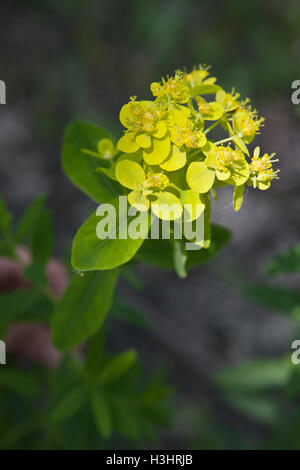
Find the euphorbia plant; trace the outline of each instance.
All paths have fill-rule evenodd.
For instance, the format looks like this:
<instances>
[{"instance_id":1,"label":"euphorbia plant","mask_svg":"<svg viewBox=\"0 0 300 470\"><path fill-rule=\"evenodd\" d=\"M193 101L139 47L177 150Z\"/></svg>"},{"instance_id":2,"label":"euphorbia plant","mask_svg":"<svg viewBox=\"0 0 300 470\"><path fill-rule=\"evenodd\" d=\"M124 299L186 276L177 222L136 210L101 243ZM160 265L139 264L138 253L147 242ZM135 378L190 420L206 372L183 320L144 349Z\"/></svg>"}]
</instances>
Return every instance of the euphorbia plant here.
<instances>
[{"instance_id":1,"label":"euphorbia plant","mask_svg":"<svg viewBox=\"0 0 300 470\"><path fill-rule=\"evenodd\" d=\"M151 84L153 99L140 101L134 96L120 110L120 121L126 130L116 144L105 130L85 122L74 122L67 128L62 155L64 170L71 180L98 203L110 203L115 207L118 227L114 237L107 235L100 240L95 233L99 218L95 213L81 226L74 239L72 254L72 266L80 271L113 269L129 261L136 255L138 259L155 262L164 267L175 268L180 276L186 276L186 267L195 265L212 256L230 237L224 228L210 226L210 196L217 198L218 189L229 184L233 189L233 207L237 212L242 204L245 185L262 190L267 190L279 170L273 171L274 154L261 154L258 146L251 153L248 146L259 132L264 120L249 103L249 99L241 100L240 94L233 90L229 93L216 84L216 78L210 76L208 67L201 66L190 73L176 71L175 75ZM148 234L150 223L140 231L140 236L134 238L119 236L118 228L127 226L128 213L119 210L119 195L126 196L130 207L136 210L133 217L138 218L142 212L152 213L162 221L171 221L171 240L150 240ZM192 224L201 217L204 221L204 230L202 235L192 241L200 251L185 251L185 244L174 236L174 226L183 213ZM212 140L212 130L218 127L225 136L218 140Z\"/></svg>"}]
</instances>

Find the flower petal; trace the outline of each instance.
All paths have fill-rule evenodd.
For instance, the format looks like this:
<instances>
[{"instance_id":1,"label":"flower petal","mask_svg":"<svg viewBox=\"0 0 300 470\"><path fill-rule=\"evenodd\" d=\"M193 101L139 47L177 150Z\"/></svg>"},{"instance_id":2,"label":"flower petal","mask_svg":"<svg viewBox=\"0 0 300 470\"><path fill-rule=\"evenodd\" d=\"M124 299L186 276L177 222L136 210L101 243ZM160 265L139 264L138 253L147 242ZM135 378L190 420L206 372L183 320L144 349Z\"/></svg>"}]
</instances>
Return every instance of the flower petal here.
<instances>
[{"instance_id":1,"label":"flower petal","mask_svg":"<svg viewBox=\"0 0 300 470\"><path fill-rule=\"evenodd\" d=\"M185 222L189 222L197 219L203 212L205 208L205 204L202 202L198 193L192 190L183 190L185 191L181 191L180 198L180 200L184 207L185 215Z\"/></svg>"},{"instance_id":2,"label":"flower petal","mask_svg":"<svg viewBox=\"0 0 300 470\"><path fill-rule=\"evenodd\" d=\"M266 190L270 187L271 183L270 181L257 181L257 188L260 190Z\"/></svg>"},{"instance_id":3,"label":"flower petal","mask_svg":"<svg viewBox=\"0 0 300 470\"><path fill-rule=\"evenodd\" d=\"M139 146L135 140L135 134L131 132L127 132L122 136L118 142L117 146L120 151L127 153L131 153L136 152L139 148Z\"/></svg>"},{"instance_id":4,"label":"flower petal","mask_svg":"<svg viewBox=\"0 0 300 470\"><path fill-rule=\"evenodd\" d=\"M151 205L151 209L154 214L155 215L162 220L174 220L178 219L181 215L183 211L180 201L175 195L169 192L159 192L154 194L158 197Z\"/></svg>"},{"instance_id":5,"label":"flower petal","mask_svg":"<svg viewBox=\"0 0 300 470\"><path fill-rule=\"evenodd\" d=\"M213 185L215 178L215 170L208 168L204 162L192 162L189 167L187 171L186 179L188 184L190 188L198 193L205 193L209 191Z\"/></svg>"},{"instance_id":6,"label":"flower petal","mask_svg":"<svg viewBox=\"0 0 300 470\"><path fill-rule=\"evenodd\" d=\"M128 194L128 200L130 204L131 205L135 207L138 211L147 211L150 207L150 202L144 195L141 190L134 190Z\"/></svg>"},{"instance_id":7,"label":"flower petal","mask_svg":"<svg viewBox=\"0 0 300 470\"><path fill-rule=\"evenodd\" d=\"M150 135L146 134L147 133L142 133L136 137L136 142L139 146L140 147L145 148L149 148L151 145L151 139Z\"/></svg>"},{"instance_id":8,"label":"flower petal","mask_svg":"<svg viewBox=\"0 0 300 470\"><path fill-rule=\"evenodd\" d=\"M184 151L180 151L178 147L174 145L172 145L171 151L169 155L168 156L167 160L160 164L160 167L166 171L175 171L180 169L184 167L186 163L186 152Z\"/></svg>"},{"instance_id":9,"label":"flower petal","mask_svg":"<svg viewBox=\"0 0 300 470\"><path fill-rule=\"evenodd\" d=\"M260 154L260 147L258 146L256 147L255 148L253 154L253 156L254 158L258 158Z\"/></svg>"},{"instance_id":10,"label":"flower petal","mask_svg":"<svg viewBox=\"0 0 300 470\"><path fill-rule=\"evenodd\" d=\"M223 171L217 170L216 171L216 175L217 179L221 181L225 181L230 178L231 174L230 170L228 169L227 169Z\"/></svg>"},{"instance_id":11,"label":"flower petal","mask_svg":"<svg viewBox=\"0 0 300 470\"><path fill-rule=\"evenodd\" d=\"M230 166L231 174L230 180L228 182L236 186L239 186L243 184L248 180L250 172L248 163L245 159L243 160L239 160L235 162Z\"/></svg>"},{"instance_id":12,"label":"flower petal","mask_svg":"<svg viewBox=\"0 0 300 470\"><path fill-rule=\"evenodd\" d=\"M121 184L127 188L135 190L140 188L146 178L145 173L142 167L137 163L133 161L127 160L121 160L116 166L115 174L117 179Z\"/></svg>"},{"instance_id":13,"label":"flower petal","mask_svg":"<svg viewBox=\"0 0 300 470\"><path fill-rule=\"evenodd\" d=\"M131 103L127 103L121 108L119 116L120 121L123 126L127 128L129 127L128 123L129 121L132 117L131 107Z\"/></svg>"},{"instance_id":14,"label":"flower petal","mask_svg":"<svg viewBox=\"0 0 300 470\"><path fill-rule=\"evenodd\" d=\"M159 121L157 124L156 130L152 133L153 136L159 139L164 137L167 131L167 126L165 122L163 121Z\"/></svg>"},{"instance_id":15,"label":"flower petal","mask_svg":"<svg viewBox=\"0 0 300 470\"><path fill-rule=\"evenodd\" d=\"M145 162L150 165L158 165L164 161L168 155L170 151L170 140L168 136L163 139L159 139L153 138L151 147L148 149L144 149L143 152L143 157Z\"/></svg>"}]
</instances>

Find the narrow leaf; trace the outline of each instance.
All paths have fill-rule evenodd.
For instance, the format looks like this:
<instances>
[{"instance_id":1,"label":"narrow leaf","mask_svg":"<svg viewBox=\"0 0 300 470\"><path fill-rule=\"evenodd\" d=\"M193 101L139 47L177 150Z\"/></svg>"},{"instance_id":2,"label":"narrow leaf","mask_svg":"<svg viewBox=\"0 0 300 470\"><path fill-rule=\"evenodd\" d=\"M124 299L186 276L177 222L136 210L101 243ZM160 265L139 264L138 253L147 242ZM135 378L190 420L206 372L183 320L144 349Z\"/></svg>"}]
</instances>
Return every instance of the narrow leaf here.
<instances>
[{"instance_id":1,"label":"narrow leaf","mask_svg":"<svg viewBox=\"0 0 300 470\"><path fill-rule=\"evenodd\" d=\"M104 438L109 438L112 433L112 419L111 412L108 401L104 395L98 391L94 391L91 398L91 405L93 413L100 435Z\"/></svg>"},{"instance_id":2,"label":"narrow leaf","mask_svg":"<svg viewBox=\"0 0 300 470\"><path fill-rule=\"evenodd\" d=\"M77 386L76 388L72 388L69 392L65 394L57 404L52 412L52 422L56 423L64 421L79 412L87 402L87 394L85 388L82 386Z\"/></svg>"},{"instance_id":3,"label":"narrow leaf","mask_svg":"<svg viewBox=\"0 0 300 470\"><path fill-rule=\"evenodd\" d=\"M99 378L102 383L110 383L115 381L119 379L122 375L126 373L127 371L133 364L136 360L136 352L133 350L129 350L112 359L111 359L105 367L101 374Z\"/></svg>"}]
</instances>

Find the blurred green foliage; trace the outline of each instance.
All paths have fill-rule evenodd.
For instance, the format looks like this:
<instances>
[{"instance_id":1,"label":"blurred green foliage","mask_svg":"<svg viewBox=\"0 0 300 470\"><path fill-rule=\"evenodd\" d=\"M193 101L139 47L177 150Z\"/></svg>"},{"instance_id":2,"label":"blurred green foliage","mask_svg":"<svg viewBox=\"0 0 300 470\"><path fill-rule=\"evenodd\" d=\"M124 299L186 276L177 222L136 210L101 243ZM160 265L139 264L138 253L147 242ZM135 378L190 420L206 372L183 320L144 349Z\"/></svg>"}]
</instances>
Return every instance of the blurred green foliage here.
<instances>
[{"instance_id":1,"label":"blurred green foliage","mask_svg":"<svg viewBox=\"0 0 300 470\"><path fill-rule=\"evenodd\" d=\"M241 292L247 299L269 310L290 316L293 321L290 355L273 359L259 358L222 369L215 378L214 382L219 392L220 399L234 411L231 420L236 425L230 426L215 419L213 411L206 406L206 411L197 409L193 418L193 433L192 444L194 448L207 449L251 449L292 450L299 449L300 435L300 418L299 407L300 385L300 366L292 361L292 355L295 348L291 345L300 333L299 313L300 309L300 291L264 282L253 284L247 282L242 284ZM279 254L268 262L265 271L268 276L274 276L280 274L295 274L300 272L300 258L299 243ZM258 432L251 436L240 432L236 417L242 417L255 425Z\"/></svg>"},{"instance_id":2,"label":"blurred green foliage","mask_svg":"<svg viewBox=\"0 0 300 470\"><path fill-rule=\"evenodd\" d=\"M18 14L12 3L3 5L2 20L5 24L0 33L2 49L2 76L10 85L10 92L16 101L22 99L27 108L29 99L36 140L57 142L64 124L76 116L95 120L117 132L114 116L126 99L136 91L142 96L146 84L183 65L189 67L201 63L212 64L216 75L221 76L225 87L233 83L242 94L264 99L289 96L291 82L298 77L300 62L299 48L300 4L298 0L257 0L161 1L135 0L110 2L103 0L28 0ZM90 393L91 370L95 368L86 354L83 361L67 354L62 364L55 374L37 366L0 368L0 448L123 448L142 446L147 438L157 434L157 428L169 421L168 388L160 378L145 384L143 369L139 380L137 360L118 379L119 391L103 388L102 393ZM205 412L194 413L193 444L194 448L288 448L299 449L299 388L300 378L297 368L291 365L289 358L258 361L222 371L216 380L224 401L241 416L263 426L262 439L258 442L212 418L207 406ZM53 300L45 290L43 271L53 249L53 238L35 232L35 227L41 226L50 234L51 214L42 195L28 208L16 231L11 224L11 214L0 201L0 254L16 258L15 243L27 243L35 255L33 264L25 270L25 275L34 285L34 289L0 295L0 337L12 322L28 320L49 321L53 308ZM299 291L265 281L244 287L243 294L263 306L297 318L300 306ZM269 274L298 271L300 250L296 247L268 264ZM143 315L128 306L117 296L112 299L111 314L141 325L146 324ZM136 396L134 412L124 414L118 423L113 417L124 388L124 400ZM63 396L70 398L69 416L62 420L60 411ZM101 375L112 359L106 354L98 371ZM126 268L122 275L137 285L131 271ZM100 413L107 418L101 424L97 419ZM108 408L106 396L114 398Z\"/></svg>"},{"instance_id":3,"label":"blurred green foliage","mask_svg":"<svg viewBox=\"0 0 300 470\"><path fill-rule=\"evenodd\" d=\"M25 210L20 222L16 224L4 203L0 199L0 255L20 263L25 277L33 287L0 293L0 336L4 338L8 328L21 322L35 321L51 327L54 344L62 355L58 368L53 370L23 358L18 359L9 355L6 365L0 368L0 449L87 449L140 448L157 441L159 430L170 424L173 409L171 400L172 390L167 384L163 372L158 372L149 376L135 350L130 349L117 354L111 354L106 346L107 322L103 325L107 313L144 328L146 322L143 315L124 302L120 296L114 292L118 271L92 272L82 277L75 272L60 301L54 298L49 288L45 269L52 253L52 236L45 232L45 227L53 234L51 219L44 225L45 215L50 214L45 195L36 198ZM19 257L17 243L27 243L30 248L32 264L24 264ZM124 279L136 288L142 287L128 265L124 270ZM74 347L87 339L85 346L74 351Z\"/></svg>"}]
</instances>

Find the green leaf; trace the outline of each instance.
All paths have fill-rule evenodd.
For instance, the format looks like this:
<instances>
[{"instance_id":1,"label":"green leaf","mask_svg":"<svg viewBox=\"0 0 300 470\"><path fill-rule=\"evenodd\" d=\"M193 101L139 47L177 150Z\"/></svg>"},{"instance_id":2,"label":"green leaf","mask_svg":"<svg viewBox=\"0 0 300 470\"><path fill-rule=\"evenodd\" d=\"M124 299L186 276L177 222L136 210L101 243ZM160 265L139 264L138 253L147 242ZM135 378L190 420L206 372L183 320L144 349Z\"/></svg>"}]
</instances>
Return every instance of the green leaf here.
<instances>
[{"instance_id":1,"label":"green leaf","mask_svg":"<svg viewBox=\"0 0 300 470\"><path fill-rule=\"evenodd\" d=\"M279 410L278 405L274 402L268 397L252 396L230 394L232 395L226 397L226 401L230 403L233 407L247 416L252 419L268 425L272 425L278 420L279 416Z\"/></svg>"},{"instance_id":2,"label":"green leaf","mask_svg":"<svg viewBox=\"0 0 300 470\"><path fill-rule=\"evenodd\" d=\"M242 293L249 299L260 305L265 308L289 314L293 314L297 315L297 311L300 306L300 293L292 289L279 287L261 283L262 284L255 284L247 285L242 288Z\"/></svg>"},{"instance_id":3,"label":"green leaf","mask_svg":"<svg viewBox=\"0 0 300 470\"><path fill-rule=\"evenodd\" d=\"M174 240L174 266L177 273L180 278L186 278L187 276L186 268L185 267L187 259L187 252L185 251L184 244L182 241L178 240Z\"/></svg>"},{"instance_id":4,"label":"green leaf","mask_svg":"<svg viewBox=\"0 0 300 470\"><path fill-rule=\"evenodd\" d=\"M128 350L118 356L111 359L106 365L104 369L103 369L99 378L102 384L111 383L117 381L120 377L126 373L136 360L136 351L132 350Z\"/></svg>"},{"instance_id":5,"label":"green leaf","mask_svg":"<svg viewBox=\"0 0 300 470\"><path fill-rule=\"evenodd\" d=\"M118 272L112 271L88 273L83 276L76 275L72 279L63 296L56 305L53 315L51 325L53 344L60 350L68 350L77 345L83 341L98 330L102 323L110 307Z\"/></svg>"},{"instance_id":6,"label":"green leaf","mask_svg":"<svg viewBox=\"0 0 300 470\"><path fill-rule=\"evenodd\" d=\"M137 440L140 434L139 425L139 416L137 416L137 412L136 407L133 402L122 398L121 394L120 396L114 397L112 404L114 408L114 419L116 423L116 427L119 432L123 435L129 439L133 440Z\"/></svg>"},{"instance_id":7,"label":"green leaf","mask_svg":"<svg viewBox=\"0 0 300 470\"><path fill-rule=\"evenodd\" d=\"M237 135L233 137L233 140L240 149L250 157L250 155L247 147L241 138Z\"/></svg>"},{"instance_id":8,"label":"green leaf","mask_svg":"<svg viewBox=\"0 0 300 470\"><path fill-rule=\"evenodd\" d=\"M145 240L145 241L140 249L136 255L136 259L142 262L150 264L165 269L170 270L174 270L174 265L172 245L171 246L170 240L165 240L161 239L157 240L148 238L150 239Z\"/></svg>"},{"instance_id":9,"label":"green leaf","mask_svg":"<svg viewBox=\"0 0 300 470\"><path fill-rule=\"evenodd\" d=\"M15 237L16 243L24 242L27 243L31 238L33 230L40 215L45 206L47 198L46 194L42 194L35 198L26 208L17 228Z\"/></svg>"},{"instance_id":10,"label":"green leaf","mask_svg":"<svg viewBox=\"0 0 300 470\"><path fill-rule=\"evenodd\" d=\"M31 241L31 250L34 264L45 266L51 255L53 250L53 231L52 212L48 209L43 209L36 221L33 231Z\"/></svg>"},{"instance_id":11,"label":"green leaf","mask_svg":"<svg viewBox=\"0 0 300 470\"><path fill-rule=\"evenodd\" d=\"M135 273L130 265L127 265L122 268L120 276L134 289L141 292L143 291L144 287L143 283L138 275Z\"/></svg>"},{"instance_id":12,"label":"green leaf","mask_svg":"<svg viewBox=\"0 0 300 470\"><path fill-rule=\"evenodd\" d=\"M267 264L266 269L267 274L271 275L283 273L291 273L300 272L300 242L291 248L281 253L275 257Z\"/></svg>"},{"instance_id":13,"label":"green leaf","mask_svg":"<svg viewBox=\"0 0 300 470\"><path fill-rule=\"evenodd\" d=\"M144 262L169 270L174 270L173 252L170 240L155 240L147 239L144 243L136 256L137 260ZM211 242L209 248L197 250L187 251L188 258L187 261L187 268L193 268L207 261L212 258L227 244L231 237L230 233L226 228L216 225L211 225Z\"/></svg>"},{"instance_id":14,"label":"green leaf","mask_svg":"<svg viewBox=\"0 0 300 470\"><path fill-rule=\"evenodd\" d=\"M209 248L196 251L190 251L188 255L187 267L190 268L195 267L211 259L230 241L231 235L229 231L225 228L218 225L211 225L211 242Z\"/></svg>"},{"instance_id":15,"label":"green leaf","mask_svg":"<svg viewBox=\"0 0 300 470\"><path fill-rule=\"evenodd\" d=\"M91 405L93 413L100 435L104 438L109 438L112 433L112 420L111 411L107 400L103 393L98 391L94 391L91 398Z\"/></svg>"},{"instance_id":16,"label":"green leaf","mask_svg":"<svg viewBox=\"0 0 300 470\"><path fill-rule=\"evenodd\" d=\"M0 386L9 391L15 393L20 396L32 397L36 397L40 391L40 387L37 379L28 372L22 372L18 370L9 368L7 365L5 368L1 366L0 377Z\"/></svg>"},{"instance_id":17,"label":"green leaf","mask_svg":"<svg viewBox=\"0 0 300 470\"><path fill-rule=\"evenodd\" d=\"M287 384L290 378L292 370L292 366L286 359L282 360L269 360L258 360L236 365L221 371L216 377L216 381L219 387L230 392L243 390L248 392L259 391L270 388L281 387Z\"/></svg>"},{"instance_id":18,"label":"green leaf","mask_svg":"<svg viewBox=\"0 0 300 470\"><path fill-rule=\"evenodd\" d=\"M119 194L119 190L120 186L116 183L108 178L104 173L97 172L96 169L99 165L99 160L82 152L82 149L94 150L97 151L97 145L100 139L105 138L110 138L109 134L103 129L93 124L83 121L73 121L66 129L64 137L62 152L62 160L63 170L72 182L91 198L100 203L108 202Z\"/></svg>"},{"instance_id":19,"label":"green leaf","mask_svg":"<svg viewBox=\"0 0 300 470\"><path fill-rule=\"evenodd\" d=\"M111 203L116 212L115 223L115 230L114 238L106 238L102 240L97 237L96 230L97 225L105 218L96 215L96 213L92 214L78 230L73 241L72 254L72 264L75 269L82 271L112 269L128 262L136 253L142 244L146 235L144 231L139 239L132 239L128 233L128 226L138 218L140 213L133 217L128 218L125 210L119 217L119 200L118 198ZM126 232L125 235L128 238L120 239L120 228Z\"/></svg>"},{"instance_id":20,"label":"green leaf","mask_svg":"<svg viewBox=\"0 0 300 470\"><path fill-rule=\"evenodd\" d=\"M76 388L73 388L65 394L63 396L53 409L51 419L53 423L58 423L63 421L69 418L79 412L84 406L87 402L87 393L85 387L81 386L77 386Z\"/></svg>"},{"instance_id":21,"label":"green leaf","mask_svg":"<svg viewBox=\"0 0 300 470\"><path fill-rule=\"evenodd\" d=\"M240 207L241 208L243 201L245 187L244 183L243 185L237 186L234 187L233 202L233 206L235 211L239 211Z\"/></svg>"}]
</instances>

